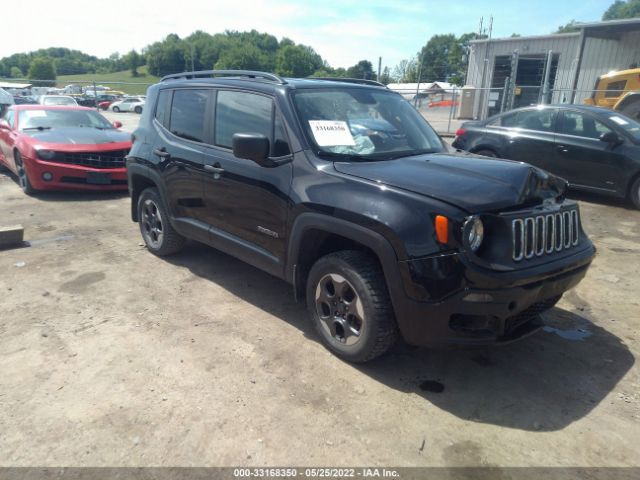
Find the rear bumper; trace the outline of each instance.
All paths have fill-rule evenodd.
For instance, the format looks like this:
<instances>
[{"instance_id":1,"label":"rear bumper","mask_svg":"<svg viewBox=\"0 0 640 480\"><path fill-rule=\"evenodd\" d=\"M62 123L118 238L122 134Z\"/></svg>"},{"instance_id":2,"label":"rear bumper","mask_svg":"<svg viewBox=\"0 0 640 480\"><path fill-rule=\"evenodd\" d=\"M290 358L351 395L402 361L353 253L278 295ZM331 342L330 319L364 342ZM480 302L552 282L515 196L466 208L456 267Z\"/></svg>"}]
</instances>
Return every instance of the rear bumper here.
<instances>
[{"instance_id":1,"label":"rear bumper","mask_svg":"<svg viewBox=\"0 0 640 480\"><path fill-rule=\"evenodd\" d=\"M401 298L394 298L394 307L399 327L406 342L413 345L430 346L455 345L487 345L511 342L534 332L542 326L537 315L554 305L562 294L579 283L585 275L596 250L591 247L562 260L561 265L557 265L545 272L532 272L528 280L519 271L517 275L498 273L487 277L484 283L477 271L457 272L463 274L465 278L474 277L473 285L468 283L455 293L438 302L424 302L412 300L405 295Z\"/></svg>"},{"instance_id":2,"label":"rear bumper","mask_svg":"<svg viewBox=\"0 0 640 480\"><path fill-rule=\"evenodd\" d=\"M56 163L22 157L32 186L37 190L82 190L89 191L104 190L108 191L119 190L127 190L127 175L126 168L99 169L76 165ZM51 180L45 180L44 174L51 174Z\"/></svg>"}]
</instances>

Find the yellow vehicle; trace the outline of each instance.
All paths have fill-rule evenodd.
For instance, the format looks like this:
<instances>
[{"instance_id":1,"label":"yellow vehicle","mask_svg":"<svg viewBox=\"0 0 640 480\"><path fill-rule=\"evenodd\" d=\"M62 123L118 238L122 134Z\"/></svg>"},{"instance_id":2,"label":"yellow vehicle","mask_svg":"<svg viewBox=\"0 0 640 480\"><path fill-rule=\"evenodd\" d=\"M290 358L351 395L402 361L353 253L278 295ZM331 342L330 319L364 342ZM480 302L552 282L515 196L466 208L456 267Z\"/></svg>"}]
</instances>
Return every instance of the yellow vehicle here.
<instances>
[{"instance_id":1,"label":"yellow vehicle","mask_svg":"<svg viewBox=\"0 0 640 480\"><path fill-rule=\"evenodd\" d=\"M624 114L635 119L640 120L640 67L626 70L608 73L599 77L598 78L593 92L591 98L585 100L586 104L612 109Z\"/></svg>"}]
</instances>

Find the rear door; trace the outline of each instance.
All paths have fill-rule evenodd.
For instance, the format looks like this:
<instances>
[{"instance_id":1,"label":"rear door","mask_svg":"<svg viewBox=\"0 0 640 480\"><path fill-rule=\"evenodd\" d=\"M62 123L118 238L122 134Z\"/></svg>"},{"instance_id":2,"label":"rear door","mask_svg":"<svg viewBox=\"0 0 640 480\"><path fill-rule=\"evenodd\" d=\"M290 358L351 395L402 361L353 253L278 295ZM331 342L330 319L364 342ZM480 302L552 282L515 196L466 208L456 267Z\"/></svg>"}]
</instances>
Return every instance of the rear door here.
<instances>
[{"instance_id":1,"label":"rear door","mask_svg":"<svg viewBox=\"0 0 640 480\"><path fill-rule=\"evenodd\" d=\"M552 160L555 136L554 128L557 113L556 109L548 108L541 109L526 109L518 111L516 115L507 119L504 133L503 156L510 159L525 162L552 172L554 167Z\"/></svg>"},{"instance_id":2,"label":"rear door","mask_svg":"<svg viewBox=\"0 0 640 480\"><path fill-rule=\"evenodd\" d=\"M618 146L613 146L599 139L602 134L613 131L608 126L587 112L568 110L563 110L559 122L554 155L558 173L576 187L602 191L623 193L625 182L625 174L624 170L625 160L623 149Z\"/></svg>"},{"instance_id":3,"label":"rear door","mask_svg":"<svg viewBox=\"0 0 640 480\"><path fill-rule=\"evenodd\" d=\"M4 157L4 163L15 171L15 164L13 150L17 136L15 112L13 109L8 109L3 118L8 123L10 130L0 129L0 152Z\"/></svg>"},{"instance_id":4,"label":"rear door","mask_svg":"<svg viewBox=\"0 0 640 480\"><path fill-rule=\"evenodd\" d=\"M204 169L210 125L208 111L211 105L213 90L204 88L184 88L173 90L164 90L160 92L155 113L157 136L154 143L153 152L157 159L166 190L165 194L172 216L189 235L204 242L208 241L208 227L205 214L203 193L205 173Z\"/></svg>"}]
</instances>

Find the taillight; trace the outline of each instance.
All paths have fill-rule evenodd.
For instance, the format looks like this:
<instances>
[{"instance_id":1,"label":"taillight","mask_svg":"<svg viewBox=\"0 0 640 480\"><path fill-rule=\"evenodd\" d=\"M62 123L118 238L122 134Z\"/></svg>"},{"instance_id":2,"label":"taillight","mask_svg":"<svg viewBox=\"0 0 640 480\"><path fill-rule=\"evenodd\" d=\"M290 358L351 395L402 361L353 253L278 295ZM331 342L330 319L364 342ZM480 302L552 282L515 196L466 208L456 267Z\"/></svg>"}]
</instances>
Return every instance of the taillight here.
<instances>
[{"instance_id":1,"label":"taillight","mask_svg":"<svg viewBox=\"0 0 640 480\"><path fill-rule=\"evenodd\" d=\"M466 129L462 128L460 128L456 130L455 135L457 137L464 135L466 133Z\"/></svg>"}]
</instances>

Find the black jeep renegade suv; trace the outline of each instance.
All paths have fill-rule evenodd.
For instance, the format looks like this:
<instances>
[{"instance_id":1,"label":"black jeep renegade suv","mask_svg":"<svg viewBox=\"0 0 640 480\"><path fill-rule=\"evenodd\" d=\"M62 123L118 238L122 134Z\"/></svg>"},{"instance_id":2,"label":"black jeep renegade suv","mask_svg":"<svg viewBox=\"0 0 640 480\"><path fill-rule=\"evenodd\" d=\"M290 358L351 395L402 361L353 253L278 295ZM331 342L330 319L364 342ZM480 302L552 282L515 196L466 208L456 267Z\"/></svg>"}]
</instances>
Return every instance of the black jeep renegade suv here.
<instances>
[{"instance_id":1,"label":"black jeep renegade suv","mask_svg":"<svg viewBox=\"0 0 640 480\"><path fill-rule=\"evenodd\" d=\"M159 256L176 253L189 237L217 248L291 283L297 295L305 297L313 323L326 347L349 361L367 361L388 350L400 334L410 345L483 344L513 340L538 329L538 314L554 305L564 292L583 279L595 250L582 228L577 204L564 198L566 182L528 164L496 159L479 162L467 154L451 154L436 133L406 100L373 81L282 78L268 73L241 71L209 71L169 75L148 90L147 103L127 161L133 220L138 222L148 250Z\"/></svg>"}]
</instances>

